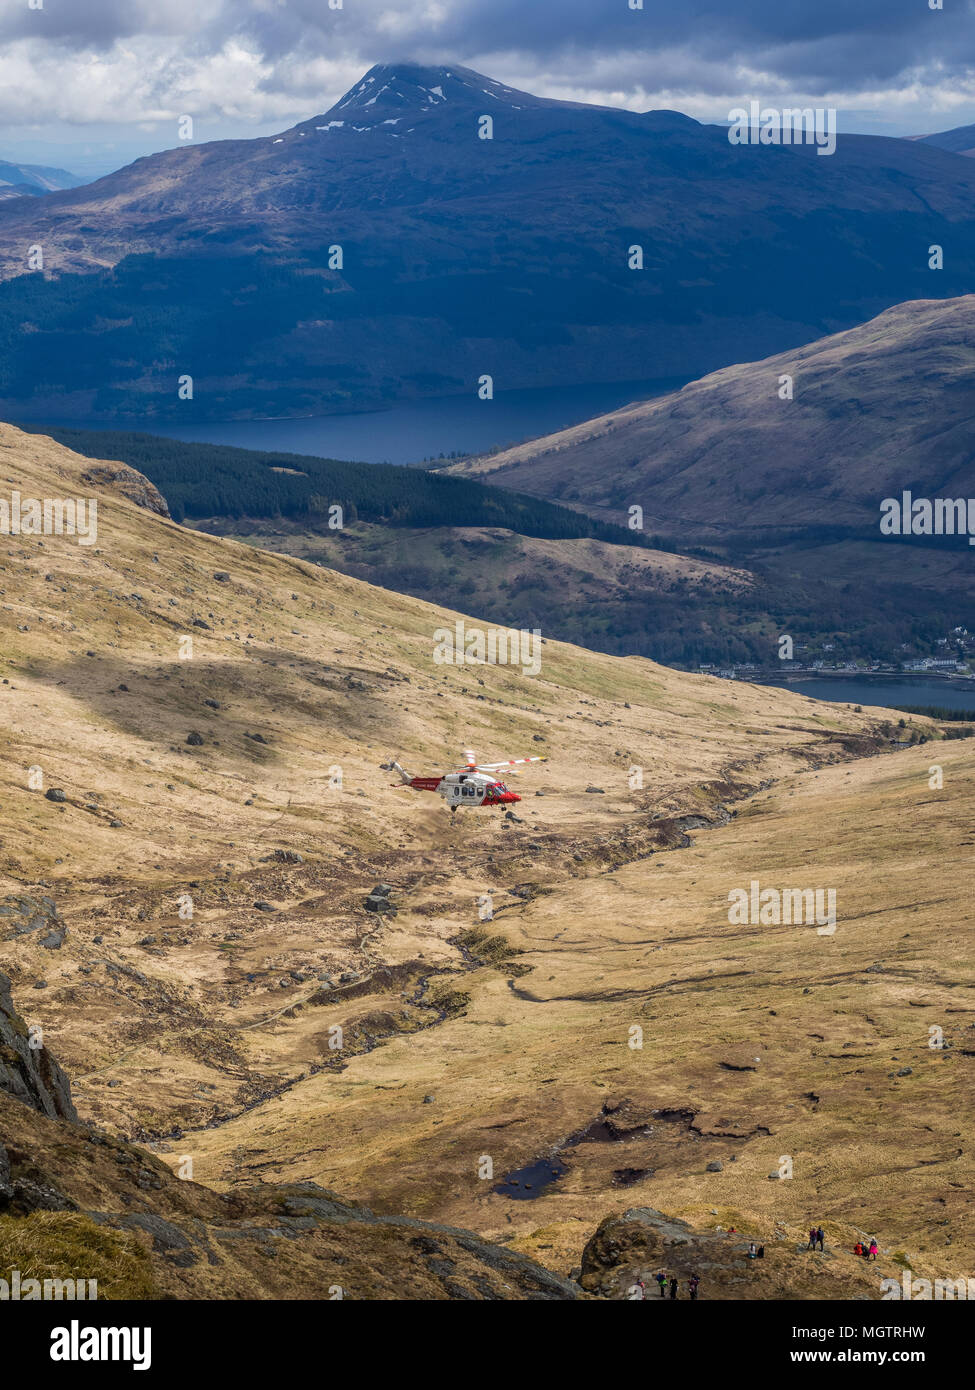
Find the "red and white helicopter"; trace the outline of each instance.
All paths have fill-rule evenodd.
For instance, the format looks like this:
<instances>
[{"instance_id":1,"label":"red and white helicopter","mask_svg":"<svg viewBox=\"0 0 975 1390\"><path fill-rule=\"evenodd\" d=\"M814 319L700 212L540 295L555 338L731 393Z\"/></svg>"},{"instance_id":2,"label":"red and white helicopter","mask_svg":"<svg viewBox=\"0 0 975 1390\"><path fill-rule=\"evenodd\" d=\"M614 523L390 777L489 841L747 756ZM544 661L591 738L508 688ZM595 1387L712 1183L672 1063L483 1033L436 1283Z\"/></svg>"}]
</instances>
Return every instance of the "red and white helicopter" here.
<instances>
[{"instance_id":1,"label":"red and white helicopter","mask_svg":"<svg viewBox=\"0 0 975 1390\"><path fill-rule=\"evenodd\" d=\"M505 769L513 769L522 764L536 763L547 760L542 756L525 757L488 764L477 764L473 751L466 750L467 761L464 766L443 774L428 776L414 776L408 772L394 759L381 765L383 769L399 772L402 783L416 790L438 792L453 812L460 808L501 805L519 802L521 797L508 789L496 774Z\"/></svg>"}]
</instances>

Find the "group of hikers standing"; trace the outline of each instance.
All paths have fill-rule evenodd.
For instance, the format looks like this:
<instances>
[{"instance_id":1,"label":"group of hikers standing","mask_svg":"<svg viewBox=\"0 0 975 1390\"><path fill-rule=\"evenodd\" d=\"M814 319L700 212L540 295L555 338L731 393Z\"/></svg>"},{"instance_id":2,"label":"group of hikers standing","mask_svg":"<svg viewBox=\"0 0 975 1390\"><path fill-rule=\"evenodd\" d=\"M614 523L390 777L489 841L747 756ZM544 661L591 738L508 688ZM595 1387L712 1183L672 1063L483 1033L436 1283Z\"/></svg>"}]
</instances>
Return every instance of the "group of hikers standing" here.
<instances>
[{"instance_id":1,"label":"group of hikers standing","mask_svg":"<svg viewBox=\"0 0 975 1390\"><path fill-rule=\"evenodd\" d=\"M669 1287L669 1298L673 1300L679 1297L680 1282L676 1276L669 1277L661 1270L654 1277L659 1289L659 1294L661 1298L667 1297ZM697 1298L700 1278L695 1272L687 1281L687 1287L690 1299L694 1302ZM641 1290L643 1299L647 1297L646 1285L642 1279L638 1279L637 1283Z\"/></svg>"},{"instance_id":2,"label":"group of hikers standing","mask_svg":"<svg viewBox=\"0 0 975 1390\"><path fill-rule=\"evenodd\" d=\"M853 1253L866 1259L876 1261L878 1253L878 1244L876 1239L862 1240L857 1242L853 1248ZM820 1251L824 1251L824 1232L821 1226L816 1228L810 1228L807 1249L814 1249L818 1247Z\"/></svg>"}]
</instances>

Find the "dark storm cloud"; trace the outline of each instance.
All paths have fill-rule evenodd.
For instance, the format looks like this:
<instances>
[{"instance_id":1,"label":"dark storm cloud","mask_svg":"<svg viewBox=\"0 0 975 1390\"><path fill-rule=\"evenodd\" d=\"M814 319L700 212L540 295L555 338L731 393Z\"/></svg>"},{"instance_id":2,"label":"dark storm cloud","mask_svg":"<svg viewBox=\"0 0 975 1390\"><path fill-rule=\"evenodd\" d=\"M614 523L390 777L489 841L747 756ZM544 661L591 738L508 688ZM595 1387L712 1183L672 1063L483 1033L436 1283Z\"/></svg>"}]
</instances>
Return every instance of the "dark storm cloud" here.
<instances>
[{"instance_id":1,"label":"dark storm cloud","mask_svg":"<svg viewBox=\"0 0 975 1390\"><path fill-rule=\"evenodd\" d=\"M66 47L84 49L106 49L119 40L144 34L171 35L187 32L187 28L200 20L201 12L213 15L232 13L233 5L225 0L210 4L194 4L186 0L43 0L43 9L30 9L26 0L4 0L0 13L0 38L7 40L23 39L61 44ZM250 8L249 0L236 7L242 11Z\"/></svg>"},{"instance_id":2,"label":"dark storm cloud","mask_svg":"<svg viewBox=\"0 0 975 1390\"><path fill-rule=\"evenodd\" d=\"M45 9L32 12L23 1L5 4L0 15L0 37L47 40L67 47L101 48L138 35L182 35L197 54L218 50L230 38L248 39L270 61L316 55L329 59L360 57L363 63L394 58L464 61L465 56L503 53L567 67L575 80L584 75L586 57L631 54L628 69L637 70L632 56L641 57L660 78L660 58L669 61L673 75L700 71L702 65L756 69L810 90L826 84L852 91L871 88L929 68L946 74L975 66L975 0L944 0L944 11L930 11L926 0L682 0L644 0L643 11L628 9L627 0L403 0L345 0L341 10L330 10L326 0L87 0L45 0Z\"/></svg>"},{"instance_id":3,"label":"dark storm cloud","mask_svg":"<svg viewBox=\"0 0 975 1390\"><path fill-rule=\"evenodd\" d=\"M451 7L451 22L430 39L454 49L481 52L529 52L537 58L635 52L653 61L654 55L686 55L690 67L703 61L726 70L737 65L760 69L809 90L827 83L854 91L893 81L916 69L931 66L958 71L975 64L975 0L946 0L948 11L929 11L925 0L699 0L644 0L644 11L628 11L623 0L567 0L560 4L526 5L523 0L502 0L492 4L466 3Z\"/></svg>"}]
</instances>

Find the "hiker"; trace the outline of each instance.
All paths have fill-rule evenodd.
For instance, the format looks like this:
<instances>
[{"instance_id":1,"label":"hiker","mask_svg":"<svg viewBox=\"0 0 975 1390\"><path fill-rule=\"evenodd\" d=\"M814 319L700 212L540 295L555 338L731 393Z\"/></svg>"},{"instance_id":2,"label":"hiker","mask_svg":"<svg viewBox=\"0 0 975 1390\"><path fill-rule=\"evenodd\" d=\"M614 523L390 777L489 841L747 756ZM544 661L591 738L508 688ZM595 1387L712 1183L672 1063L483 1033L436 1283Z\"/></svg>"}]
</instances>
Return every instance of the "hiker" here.
<instances>
[{"instance_id":1,"label":"hiker","mask_svg":"<svg viewBox=\"0 0 975 1390\"><path fill-rule=\"evenodd\" d=\"M660 1296L661 1298L665 1297L665 1290L667 1282L667 1278L664 1272L658 1272L655 1277L659 1287Z\"/></svg>"},{"instance_id":2,"label":"hiker","mask_svg":"<svg viewBox=\"0 0 975 1390\"><path fill-rule=\"evenodd\" d=\"M819 1245L820 1251L824 1251L824 1231L821 1226L817 1228L816 1237Z\"/></svg>"},{"instance_id":3,"label":"hiker","mask_svg":"<svg viewBox=\"0 0 975 1390\"><path fill-rule=\"evenodd\" d=\"M814 1249L816 1244L817 1236L817 1232L816 1228L810 1228L809 1233L809 1239L807 1249Z\"/></svg>"},{"instance_id":4,"label":"hiker","mask_svg":"<svg viewBox=\"0 0 975 1390\"><path fill-rule=\"evenodd\" d=\"M871 1239L868 1252L868 1258L876 1261L878 1252L878 1245L875 1239Z\"/></svg>"},{"instance_id":5,"label":"hiker","mask_svg":"<svg viewBox=\"0 0 975 1390\"><path fill-rule=\"evenodd\" d=\"M762 1260L765 1256L765 1252L764 1245L760 1245L758 1248L756 1257Z\"/></svg>"},{"instance_id":6,"label":"hiker","mask_svg":"<svg viewBox=\"0 0 975 1390\"><path fill-rule=\"evenodd\" d=\"M857 1256L863 1256L865 1252L864 1247L861 1242L857 1242L854 1248L853 1253Z\"/></svg>"},{"instance_id":7,"label":"hiker","mask_svg":"<svg viewBox=\"0 0 975 1390\"><path fill-rule=\"evenodd\" d=\"M688 1280L688 1286L690 1298L694 1302L697 1298L698 1292L698 1288L700 1281L699 1277L695 1274Z\"/></svg>"},{"instance_id":8,"label":"hiker","mask_svg":"<svg viewBox=\"0 0 975 1390\"><path fill-rule=\"evenodd\" d=\"M637 1278L636 1285L641 1289L640 1298L646 1300L646 1287L642 1278Z\"/></svg>"},{"instance_id":9,"label":"hiker","mask_svg":"<svg viewBox=\"0 0 975 1390\"><path fill-rule=\"evenodd\" d=\"M678 1288L679 1286L677 1277L671 1277L670 1282L670 1298L673 1300L678 1297Z\"/></svg>"},{"instance_id":10,"label":"hiker","mask_svg":"<svg viewBox=\"0 0 975 1390\"><path fill-rule=\"evenodd\" d=\"M757 1248L755 1243L751 1242L749 1246L748 1254L748 1258L752 1259L756 1258L757 1254Z\"/></svg>"}]
</instances>

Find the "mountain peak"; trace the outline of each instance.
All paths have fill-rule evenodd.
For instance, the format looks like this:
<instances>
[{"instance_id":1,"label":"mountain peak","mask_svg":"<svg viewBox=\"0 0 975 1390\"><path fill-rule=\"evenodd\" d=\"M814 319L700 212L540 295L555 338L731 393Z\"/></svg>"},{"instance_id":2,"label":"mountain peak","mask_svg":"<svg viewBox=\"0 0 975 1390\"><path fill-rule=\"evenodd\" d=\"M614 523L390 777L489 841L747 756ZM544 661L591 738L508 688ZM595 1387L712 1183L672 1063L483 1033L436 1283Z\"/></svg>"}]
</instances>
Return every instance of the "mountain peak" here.
<instances>
[{"instance_id":1,"label":"mountain peak","mask_svg":"<svg viewBox=\"0 0 975 1390\"><path fill-rule=\"evenodd\" d=\"M379 113L413 117L448 105L477 106L488 98L488 110L500 104L517 109L557 104L507 86L467 68L456 65L435 66L409 62L374 65L326 114L347 119L357 116L367 116L374 120Z\"/></svg>"},{"instance_id":2,"label":"mountain peak","mask_svg":"<svg viewBox=\"0 0 975 1390\"><path fill-rule=\"evenodd\" d=\"M400 136L408 130L405 123L457 113L495 113L501 108L516 111L580 112L591 118L609 116L662 129L695 128L699 123L679 112L661 111L638 113L615 107L538 96L487 77L461 65L428 65L404 61L373 66L327 113L327 124L307 123L317 131L338 129L373 130L381 126Z\"/></svg>"}]
</instances>

